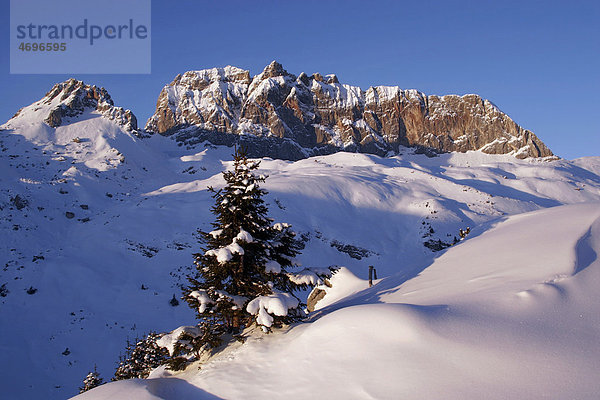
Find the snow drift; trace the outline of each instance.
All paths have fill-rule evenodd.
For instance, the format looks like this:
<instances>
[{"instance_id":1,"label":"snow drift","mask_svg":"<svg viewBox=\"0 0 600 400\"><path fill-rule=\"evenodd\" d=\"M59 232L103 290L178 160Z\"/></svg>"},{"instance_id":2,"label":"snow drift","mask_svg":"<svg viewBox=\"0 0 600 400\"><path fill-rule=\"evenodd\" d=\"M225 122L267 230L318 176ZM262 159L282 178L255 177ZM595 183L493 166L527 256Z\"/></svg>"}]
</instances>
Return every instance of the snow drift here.
<instances>
[{"instance_id":1,"label":"snow drift","mask_svg":"<svg viewBox=\"0 0 600 400\"><path fill-rule=\"evenodd\" d=\"M288 331L265 338L258 336L243 346L227 350L198 369L192 367L182 373L168 374L143 382L121 382L100 387L78 397L82 399L124 398L134 393L137 399L176 399L196 388L197 398L257 399L282 395L297 399L317 396L332 399L409 399L440 398L451 399L562 398L595 399L600 389L597 372L600 368L600 349L597 345L600 334L600 299L597 295L600 279L600 203L560 207L511 217L480 236L450 249L417 277L404 282L401 276L390 276L372 287L343 298L318 312L306 323L298 325ZM158 396L151 387L163 389Z\"/></svg>"}]
</instances>

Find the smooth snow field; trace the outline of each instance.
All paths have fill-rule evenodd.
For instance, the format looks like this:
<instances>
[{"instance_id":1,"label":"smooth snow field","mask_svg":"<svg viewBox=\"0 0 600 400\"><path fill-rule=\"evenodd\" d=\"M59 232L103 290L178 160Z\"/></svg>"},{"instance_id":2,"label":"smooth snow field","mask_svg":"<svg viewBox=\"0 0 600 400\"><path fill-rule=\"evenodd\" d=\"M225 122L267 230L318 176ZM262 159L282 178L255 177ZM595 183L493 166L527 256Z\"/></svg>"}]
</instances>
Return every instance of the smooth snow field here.
<instances>
[{"instance_id":1,"label":"smooth snow field","mask_svg":"<svg viewBox=\"0 0 600 400\"><path fill-rule=\"evenodd\" d=\"M122 381L105 385L77 397L84 399L260 399L264 398L405 399L597 399L600 392L600 180L600 157L549 161L488 155L476 151L428 158L407 149L389 158L343 152L294 162L262 159L260 172L269 176L264 184L271 217L291 224L306 245L298 259L307 267L342 267L332 279L333 286L306 321L266 335L253 330L245 344L228 347L201 365L194 364L178 374L156 369L148 380ZM195 323L193 311L183 302L174 308L169 303L192 270L192 253L199 252L196 229L212 230L211 200L206 187L224 185L220 173L231 165L231 148L205 145L185 149L164 136L139 139L92 111L53 130L26 112L0 130L0 309L1 399L62 399L76 396L85 376L96 366L102 377L109 381L127 341L151 331L164 332ZM375 266L379 279L368 289L367 267ZM460 242L458 232L469 227L471 232Z\"/></svg>"}]
</instances>

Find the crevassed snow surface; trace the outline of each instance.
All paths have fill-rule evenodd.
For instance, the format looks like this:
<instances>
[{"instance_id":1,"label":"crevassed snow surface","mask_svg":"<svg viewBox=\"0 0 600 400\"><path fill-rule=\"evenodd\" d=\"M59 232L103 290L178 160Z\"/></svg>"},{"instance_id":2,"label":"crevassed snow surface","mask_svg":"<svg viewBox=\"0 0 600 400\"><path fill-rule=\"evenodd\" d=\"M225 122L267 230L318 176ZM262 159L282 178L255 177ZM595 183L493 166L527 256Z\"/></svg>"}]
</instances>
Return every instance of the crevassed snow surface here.
<instances>
[{"instance_id":1,"label":"crevassed snow surface","mask_svg":"<svg viewBox=\"0 0 600 400\"><path fill-rule=\"evenodd\" d=\"M598 339L597 320L586 317L594 302L590 295L595 272L598 236L592 220L596 206L580 204L600 201L600 158L547 162L478 153L449 154L431 159L408 151L392 158L343 153L292 162L264 159L261 164L271 216L277 221L290 222L307 245L297 260L304 267L344 266L335 286L321 302L311 323L299 325L285 334L271 334L213 359L197 376L191 372L158 381L117 383L101 388L135 398L141 392L161 398L178 398L173 393L190 393L199 398L254 398L285 389L291 397L302 398L305 393L326 393L333 398L407 398L419 393L433 398L438 393L462 394L459 389L487 398L514 393L529 397L568 390L586 399L585 390L599 389L586 379L597 370L595 348L577 347ZM229 167L232 149L209 146L185 149L162 137L138 139L96 113L85 114L54 130L25 112L0 131L0 257L0 281L5 297L0 297L0 351L6 361L0 365L3 396L13 399L62 399L76 394L79 385L96 363L101 376L109 380L127 340L152 330L163 332L194 323L194 312L182 303L178 308L168 304L192 268L192 253L199 252L195 230L212 231L211 198L205 187L224 185L220 172ZM442 255L422 245L429 240L449 242L468 226L472 230L465 240ZM369 265L376 266L380 280L372 290L363 291ZM515 243L497 233L507 224L514 227ZM537 367L549 369L546 392L542 390ZM240 385L222 385L229 367ZM482 366L489 361L507 374L492 378L493 369ZM513 255L524 262L499 271ZM516 215L540 209L543 217ZM526 385L524 369L536 375ZM484 253L477 244L488 242ZM519 224L520 218L537 222ZM578 204L560 211L563 204ZM563 381L556 376L563 369Z\"/></svg>"}]
</instances>

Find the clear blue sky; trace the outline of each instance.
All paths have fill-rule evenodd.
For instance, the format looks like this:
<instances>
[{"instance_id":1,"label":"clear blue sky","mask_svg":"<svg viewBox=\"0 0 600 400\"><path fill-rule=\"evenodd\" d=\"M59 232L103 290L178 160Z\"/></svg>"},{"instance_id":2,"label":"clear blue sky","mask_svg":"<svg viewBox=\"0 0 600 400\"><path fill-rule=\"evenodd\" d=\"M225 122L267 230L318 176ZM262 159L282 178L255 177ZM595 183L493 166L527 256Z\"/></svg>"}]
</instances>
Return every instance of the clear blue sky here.
<instances>
[{"instance_id":1,"label":"clear blue sky","mask_svg":"<svg viewBox=\"0 0 600 400\"><path fill-rule=\"evenodd\" d=\"M252 75L259 73L270 61L277 60L291 73L336 73L341 82L368 88L373 85L397 85L405 89L415 88L428 94L454 94L477 93L493 102L522 126L533 131L559 156L570 159L590 155L600 156L600 3L596 1L347 1L236 1L158 0L152 2L152 75L79 75L75 77L88 83L106 87L117 105L132 109L142 127L153 112L159 92L175 75L189 70L231 65L250 70ZM21 107L41 98L55 82L66 80L70 75L9 75L9 0L2 0L0 33L3 39L0 45L0 121L5 122Z\"/></svg>"}]
</instances>

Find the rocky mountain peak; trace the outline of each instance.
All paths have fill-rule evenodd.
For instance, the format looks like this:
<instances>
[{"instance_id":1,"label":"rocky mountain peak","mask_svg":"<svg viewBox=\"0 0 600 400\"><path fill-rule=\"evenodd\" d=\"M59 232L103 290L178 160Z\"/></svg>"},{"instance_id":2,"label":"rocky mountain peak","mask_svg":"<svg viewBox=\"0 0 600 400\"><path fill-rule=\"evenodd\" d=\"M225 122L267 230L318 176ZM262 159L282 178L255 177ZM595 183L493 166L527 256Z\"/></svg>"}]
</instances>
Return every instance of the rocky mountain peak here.
<instances>
[{"instance_id":1,"label":"rocky mountain peak","mask_svg":"<svg viewBox=\"0 0 600 400\"><path fill-rule=\"evenodd\" d=\"M113 106L113 102L107 91L103 88L87 85L82 81L72 78L64 82L55 84L52 88L41 101L47 104L51 104L56 98L61 103L69 107L88 107L92 108L96 107L98 103L107 103Z\"/></svg>"},{"instance_id":2,"label":"rocky mountain peak","mask_svg":"<svg viewBox=\"0 0 600 400\"><path fill-rule=\"evenodd\" d=\"M218 132L232 130L236 124L242 104L247 96L248 88L252 81L249 71L230 66L215 68L187 72L177 75L171 83L163 88L157 101L157 110L154 115L150 117L146 125L146 130L150 132L167 132L185 126L201 126L207 130Z\"/></svg>"},{"instance_id":3,"label":"rocky mountain peak","mask_svg":"<svg viewBox=\"0 0 600 400\"><path fill-rule=\"evenodd\" d=\"M169 86L182 86L192 90L201 90L207 87L212 83L219 82L229 82L247 84L251 82L249 71L230 66L227 66L223 68L214 68L195 71L188 71L183 74L178 74Z\"/></svg>"},{"instance_id":4,"label":"rocky mountain peak","mask_svg":"<svg viewBox=\"0 0 600 400\"><path fill-rule=\"evenodd\" d=\"M280 63L273 61L259 74L251 78L248 71L230 66L199 71L190 71L178 76L171 84L164 87L158 99L156 113L148 120L146 131L174 137L177 140L192 144L207 140L220 144L229 144L241 140L253 142L247 146L257 148L255 155L291 159L341 151L358 151L383 155L398 151L400 146L412 146L431 154L442 152L478 150L493 154L511 154L519 158L552 156L552 152L530 131L522 128L490 102L475 94L438 96L425 94L415 90L405 90L395 86L373 86L365 91L358 87L341 83L335 74L322 75L318 73L309 76L302 72L298 77L286 71Z\"/></svg>"},{"instance_id":5,"label":"rocky mountain peak","mask_svg":"<svg viewBox=\"0 0 600 400\"><path fill-rule=\"evenodd\" d=\"M310 83L310 79L305 72L301 72L299 76L298 75L297 80L299 84L303 84L307 87Z\"/></svg>"},{"instance_id":6,"label":"rocky mountain peak","mask_svg":"<svg viewBox=\"0 0 600 400\"><path fill-rule=\"evenodd\" d=\"M272 61L270 64L265 67L263 71L260 75L262 79L281 76L286 76L290 75L283 67L281 64L276 61Z\"/></svg>"},{"instance_id":7,"label":"rocky mountain peak","mask_svg":"<svg viewBox=\"0 0 600 400\"><path fill-rule=\"evenodd\" d=\"M335 74L329 74L324 78L326 78L325 81L327 84L335 84L340 82Z\"/></svg>"},{"instance_id":8,"label":"rocky mountain peak","mask_svg":"<svg viewBox=\"0 0 600 400\"><path fill-rule=\"evenodd\" d=\"M114 121L129 131L137 131L137 119L133 113L120 107L115 107L113 101L105 88L85 84L82 80L71 79L54 85L41 100L19 110L6 125L14 124L23 119L41 120L53 128L59 127L64 123L66 118L76 117L90 110L99 112L105 117Z\"/></svg>"}]
</instances>

